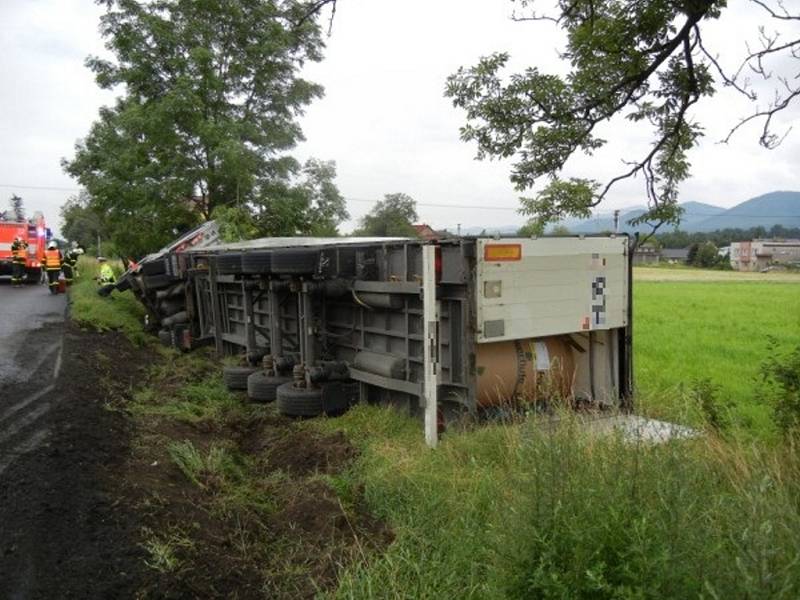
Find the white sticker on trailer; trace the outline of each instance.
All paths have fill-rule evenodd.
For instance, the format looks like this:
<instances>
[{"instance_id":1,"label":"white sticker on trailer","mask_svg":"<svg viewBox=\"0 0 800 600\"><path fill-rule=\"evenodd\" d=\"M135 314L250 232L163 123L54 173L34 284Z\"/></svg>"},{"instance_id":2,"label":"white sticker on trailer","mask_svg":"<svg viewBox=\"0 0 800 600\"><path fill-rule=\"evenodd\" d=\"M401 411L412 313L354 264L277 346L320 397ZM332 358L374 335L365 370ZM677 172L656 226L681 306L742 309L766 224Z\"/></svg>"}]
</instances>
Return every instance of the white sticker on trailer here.
<instances>
[{"instance_id":1,"label":"white sticker on trailer","mask_svg":"<svg viewBox=\"0 0 800 600\"><path fill-rule=\"evenodd\" d=\"M536 341L534 344L536 363L536 371L547 371L550 367L550 359L548 350L546 344L541 341Z\"/></svg>"}]
</instances>

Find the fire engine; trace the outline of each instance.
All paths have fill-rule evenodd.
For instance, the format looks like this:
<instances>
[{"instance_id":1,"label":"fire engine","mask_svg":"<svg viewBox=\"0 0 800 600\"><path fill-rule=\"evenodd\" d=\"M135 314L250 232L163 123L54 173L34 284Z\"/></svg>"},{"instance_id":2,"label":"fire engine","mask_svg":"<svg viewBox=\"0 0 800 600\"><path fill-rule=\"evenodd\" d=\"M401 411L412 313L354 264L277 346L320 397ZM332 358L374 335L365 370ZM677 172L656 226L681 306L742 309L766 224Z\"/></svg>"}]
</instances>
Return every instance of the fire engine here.
<instances>
[{"instance_id":1,"label":"fire engine","mask_svg":"<svg viewBox=\"0 0 800 600\"><path fill-rule=\"evenodd\" d=\"M46 227L44 218L41 213L37 213L32 219L24 221L0 221L0 276L9 276L12 272L12 257L11 246L17 236L28 243L26 262L26 283L39 283L46 247L51 231Z\"/></svg>"}]
</instances>

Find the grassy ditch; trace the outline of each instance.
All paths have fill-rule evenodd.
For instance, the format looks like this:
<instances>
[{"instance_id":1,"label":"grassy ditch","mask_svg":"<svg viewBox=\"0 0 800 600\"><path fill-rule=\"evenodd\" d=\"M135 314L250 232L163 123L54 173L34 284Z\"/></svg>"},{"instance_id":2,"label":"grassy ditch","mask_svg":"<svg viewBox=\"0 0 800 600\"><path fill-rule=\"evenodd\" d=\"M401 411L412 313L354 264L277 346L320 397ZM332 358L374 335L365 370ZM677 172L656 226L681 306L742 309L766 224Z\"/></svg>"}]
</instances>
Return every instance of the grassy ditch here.
<instances>
[{"instance_id":1,"label":"grassy ditch","mask_svg":"<svg viewBox=\"0 0 800 600\"><path fill-rule=\"evenodd\" d=\"M142 327L145 311L131 291L113 292L109 297L102 297L97 294L98 284L92 279L98 275L99 268L96 259L82 255L78 264L79 276L70 289L70 315L73 321L82 326L101 331L115 330L123 332L134 344L141 345L149 339ZM114 264L115 271L119 272L122 265Z\"/></svg>"},{"instance_id":2,"label":"grassy ditch","mask_svg":"<svg viewBox=\"0 0 800 600\"><path fill-rule=\"evenodd\" d=\"M391 525L397 537L385 553L349 568L335 596L346 598L795 598L800 590L800 511L800 461L795 448L771 449L742 446L712 437L660 446L630 444L617 437L593 438L568 415L555 430L533 420L513 425L496 425L448 436L434 453L423 446L418 425L388 410L363 406L336 420L309 422L308 426L328 432L342 430L357 443L362 453L353 468L339 477L338 490L362 489L369 506Z\"/></svg>"},{"instance_id":3,"label":"grassy ditch","mask_svg":"<svg viewBox=\"0 0 800 600\"><path fill-rule=\"evenodd\" d=\"M172 351L162 351L161 359L153 366L146 385L136 393L131 408L139 434L128 477L131 485L142 493L137 505L149 516L144 546L151 555L150 563L164 575L161 585L173 586L174 592L215 595L221 589L218 577L236 577L233 587L243 597L308 598L335 588L341 570L388 543L392 536L384 524L370 515L358 493L350 489L345 499L332 484L350 465L358 452L341 434L317 432L277 415L271 407L247 403L242 393L228 392L218 374L222 366L203 351L184 356ZM215 565L208 574L201 573L211 561Z\"/></svg>"}]
</instances>

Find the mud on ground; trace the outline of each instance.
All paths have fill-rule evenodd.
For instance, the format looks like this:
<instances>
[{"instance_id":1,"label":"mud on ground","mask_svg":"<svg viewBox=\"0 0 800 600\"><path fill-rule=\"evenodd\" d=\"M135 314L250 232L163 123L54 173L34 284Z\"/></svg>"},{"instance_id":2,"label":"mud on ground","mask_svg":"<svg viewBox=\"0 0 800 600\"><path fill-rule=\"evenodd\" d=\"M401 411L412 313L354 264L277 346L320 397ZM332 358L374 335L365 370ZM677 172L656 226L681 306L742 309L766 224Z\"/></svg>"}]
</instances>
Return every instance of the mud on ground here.
<instances>
[{"instance_id":1,"label":"mud on ground","mask_svg":"<svg viewBox=\"0 0 800 600\"><path fill-rule=\"evenodd\" d=\"M68 324L65 341L64 364L55 392L59 400L49 416L52 432L49 444L18 460L3 476L8 484L0 490L0 598L309 598L334 587L343 567L367 559L390 543L393 535L385 524L370 516L364 505L361 490L348 484L344 474L358 453L342 434L323 435L274 413L271 407L248 405L242 394L241 409L228 410L222 418L191 421L137 412L135 391L149 385L168 395L186 384L180 377L152 367L163 360L151 349L134 348L121 334L87 332ZM190 445L203 457L221 448L232 459L231 476L208 473L193 481L179 468L171 451L178 444ZM188 376L200 379L222 367L203 361Z\"/></svg>"},{"instance_id":2,"label":"mud on ground","mask_svg":"<svg viewBox=\"0 0 800 600\"><path fill-rule=\"evenodd\" d=\"M134 597L137 588L147 576L143 551L135 542L138 532L138 518L120 494L116 477L125 462L131 436L130 422L121 412L107 409L126 395L131 386L140 376L149 359L148 352L133 347L117 334L102 335L84 332L69 323L65 330L61 373L48 397L50 409L42 418L41 427L50 431L46 441L33 452L14 458L0 478L0 598L111 598ZM3 392L10 395L21 391L9 387Z\"/></svg>"}]
</instances>

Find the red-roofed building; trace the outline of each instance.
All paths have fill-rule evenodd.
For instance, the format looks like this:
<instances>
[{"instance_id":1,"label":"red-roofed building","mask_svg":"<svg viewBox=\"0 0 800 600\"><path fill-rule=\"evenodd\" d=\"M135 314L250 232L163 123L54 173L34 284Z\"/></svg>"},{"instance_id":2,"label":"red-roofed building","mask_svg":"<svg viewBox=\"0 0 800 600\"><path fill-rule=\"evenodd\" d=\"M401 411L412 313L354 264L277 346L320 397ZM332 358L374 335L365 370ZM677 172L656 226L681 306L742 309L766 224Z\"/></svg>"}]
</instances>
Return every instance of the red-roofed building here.
<instances>
[{"instance_id":1,"label":"red-roofed building","mask_svg":"<svg viewBox=\"0 0 800 600\"><path fill-rule=\"evenodd\" d=\"M441 239L443 237L442 233L436 231L432 229L429 225L425 224L414 224L412 226L416 232L419 238L428 241Z\"/></svg>"}]
</instances>

